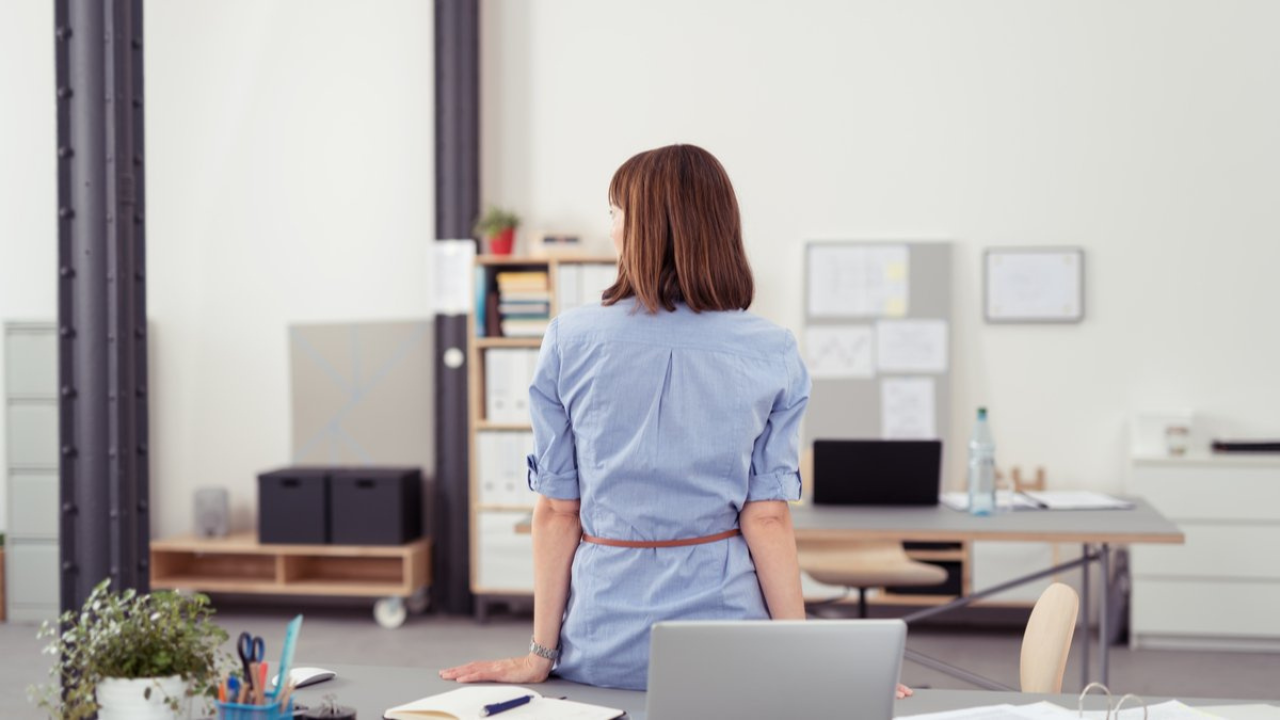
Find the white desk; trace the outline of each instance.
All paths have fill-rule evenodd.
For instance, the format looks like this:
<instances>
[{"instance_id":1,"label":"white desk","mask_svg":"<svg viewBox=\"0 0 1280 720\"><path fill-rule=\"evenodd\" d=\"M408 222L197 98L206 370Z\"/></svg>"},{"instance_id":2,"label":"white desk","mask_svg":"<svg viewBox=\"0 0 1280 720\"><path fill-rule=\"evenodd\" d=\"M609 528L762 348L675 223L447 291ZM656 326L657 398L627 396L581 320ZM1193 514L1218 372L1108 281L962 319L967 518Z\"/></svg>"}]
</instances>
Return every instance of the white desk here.
<instances>
[{"instance_id":1,"label":"white desk","mask_svg":"<svg viewBox=\"0 0 1280 720\"><path fill-rule=\"evenodd\" d=\"M310 706L319 704L326 694L336 694L340 704L356 708L359 720L377 720L385 709L427 696L458 688L458 684L441 680L432 668L416 668L334 665L319 662L315 664L337 671L337 679L296 691L297 701ZM915 696L896 702L896 715L911 715L1003 703L1024 704L1048 700L1069 708L1076 708L1076 694L1040 695L985 691L949 690L917 690ZM603 689L557 680L533 687L545 695L566 696L570 699L624 709L632 720L645 720L645 692ZM1188 705L1216 705L1254 703L1259 701L1190 699L1181 698ZM1089 706L1095 710L1103 708L1101 696L1092 695ZM1160 702L1168 698L1146 698L1150 703Z\"/></svg>"}]
</instances>

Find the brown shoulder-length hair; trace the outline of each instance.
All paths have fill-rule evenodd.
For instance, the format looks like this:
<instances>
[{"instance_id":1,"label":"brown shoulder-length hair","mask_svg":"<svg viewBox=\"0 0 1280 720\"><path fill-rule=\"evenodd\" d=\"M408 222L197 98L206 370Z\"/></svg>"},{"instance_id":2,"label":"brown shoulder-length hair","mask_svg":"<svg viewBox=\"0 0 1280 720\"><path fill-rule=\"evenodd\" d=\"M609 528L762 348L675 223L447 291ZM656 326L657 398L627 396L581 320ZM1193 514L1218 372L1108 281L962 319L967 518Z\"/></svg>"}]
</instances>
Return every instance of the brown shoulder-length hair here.
<instances>
[{"instance_id":1,"label":"brown shoulder-length hair","mask_svg":"<svg viewBox=\"0 0 1280 720\"><path fill-rule=\"evenodd\" d=\"M631 156L615 173L609 186L609 201L624 211L624 231L617 281L602 294L603 303L608 306L633 295L652 315L660 308L673 312L680 301L696 312L747 309L754 298L753 276L745 254L738 203L731 183L721 163L707 151L694 145L670 145Z\"/></svg>"}]
</instances>

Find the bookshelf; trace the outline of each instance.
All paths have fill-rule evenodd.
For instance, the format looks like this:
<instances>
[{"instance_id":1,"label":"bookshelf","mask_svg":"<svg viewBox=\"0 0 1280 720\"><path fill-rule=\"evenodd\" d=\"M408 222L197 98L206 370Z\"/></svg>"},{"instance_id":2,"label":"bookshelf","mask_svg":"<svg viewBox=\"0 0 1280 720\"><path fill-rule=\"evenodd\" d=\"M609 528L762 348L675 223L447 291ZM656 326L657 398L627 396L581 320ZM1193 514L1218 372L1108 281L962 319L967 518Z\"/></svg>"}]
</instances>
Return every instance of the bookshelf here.
<instances>
[{"instance_id":1,"label":"bookshelf","mask_svg":"<svg viewBox=\"0 0 1280 720\"><path fill-rule=\"evenodd\" d=\"M470 461L470 585L476 601L476 616L484 620L493 604L528 603L532 596L532 544L530 535L517 529L528 522L535 498L527 489L525 455L532 452L532 427L527 408L527 389L542 337L503 337L501 319L495 322L493 314L502 305L509 309L523 301L530 308L542 302L535 275L545 273L545 318L553 318L568 307L595 301L616 276L616 259L612 256L579 255L543 258L481 255L476 258L476 309L469 316L468 334L469 358L468 450ZM519 301L503 304L499 276L516 272ZM495 418L494 394L510 395L515 406L505 407ZM512 313L526 318L526 329L537 324L535 313ZM502 378L489 377L501 372Z\"/></svg>"}]
</instances>

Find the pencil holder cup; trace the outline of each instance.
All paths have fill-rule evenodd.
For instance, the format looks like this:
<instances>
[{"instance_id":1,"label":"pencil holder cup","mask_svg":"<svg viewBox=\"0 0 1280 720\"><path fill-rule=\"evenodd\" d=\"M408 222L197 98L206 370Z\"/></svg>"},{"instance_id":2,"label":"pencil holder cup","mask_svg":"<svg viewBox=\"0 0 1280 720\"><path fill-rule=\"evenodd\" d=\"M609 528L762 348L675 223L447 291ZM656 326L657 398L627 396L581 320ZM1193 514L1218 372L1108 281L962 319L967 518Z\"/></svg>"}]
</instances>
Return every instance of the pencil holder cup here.
<instances>
[{"instance_id":1,"label":"pencil holder cup","mask_svg":"<svg viewBox=\"0 0 1280 720\"><path fill-rule=\"evenodd\" d=\"M216 703L218 720L291 720L294 713L292 697L284 707L274 701L274 695L270 695L273 701L265 705L256 705L220 702Z\"/></svg>"}]
</instances>

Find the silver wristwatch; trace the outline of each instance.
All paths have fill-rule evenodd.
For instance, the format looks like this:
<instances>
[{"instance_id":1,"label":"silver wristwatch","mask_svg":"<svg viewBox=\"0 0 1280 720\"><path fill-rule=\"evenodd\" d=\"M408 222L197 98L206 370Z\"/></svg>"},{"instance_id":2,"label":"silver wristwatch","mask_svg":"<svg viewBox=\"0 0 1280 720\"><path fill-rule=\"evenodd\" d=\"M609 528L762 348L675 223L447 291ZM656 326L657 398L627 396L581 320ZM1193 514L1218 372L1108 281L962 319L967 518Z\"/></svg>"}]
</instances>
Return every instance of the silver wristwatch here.
<instances>
[{"instance_id":1,"label":"silver wristwatch","mask_svg":"<svg viewBox=\"0 0 1280 720\"><path fill-rule=\"evenodd\" d=\"M560 657L560 648L550 649L537 643L535 638L531 637L530 647L529 649L530 653L554 662Z\"/></svg>"}]
</instances>

